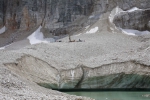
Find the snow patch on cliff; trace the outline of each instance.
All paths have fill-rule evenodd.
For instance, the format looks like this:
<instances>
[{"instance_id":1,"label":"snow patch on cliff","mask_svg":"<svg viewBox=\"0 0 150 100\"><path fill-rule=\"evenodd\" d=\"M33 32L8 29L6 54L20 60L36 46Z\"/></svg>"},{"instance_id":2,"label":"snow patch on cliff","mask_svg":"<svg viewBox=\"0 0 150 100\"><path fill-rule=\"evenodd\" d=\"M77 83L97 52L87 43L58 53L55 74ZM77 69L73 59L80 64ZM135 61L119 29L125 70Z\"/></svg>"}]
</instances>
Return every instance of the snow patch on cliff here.
<instances>
[{"instance_id":1,"label":"snow patch on cliff","mask_svg":"<svg viewBox=\"0 0 150 100\"><path fill-rule=\"evenodd\" d=\"M6 27L5 26L0 29L0 34L4 33L6 31Z\"/></svg>"},{"instance_id":2,"label":"snow patch on cliff","mask_svg":"<svg viewBox=\"0 0 150 100\"><path fill-rule=\"evenodd\" d=\"M97 27L96 27L92 29L91 30L86 32L86 34L90 34L95 33L97 32L99 28Z\"/></svg>"},{"instance_id":3,"label":"snow patch on cliff","mask_svg":"<svg viewBox=\"0 0 150 100\"><path fill-rule=\"evenodd\" d=\"M56 41L52 38L45 38L44 40L44 36L42 32L40 31L42 27L40 26L35 32L28 37L28 38L30 42L30 44L34 44L43 43L47 43L54 42Z\"/></svg>"},{"instance_id":4,"label":"snow patch on cliff","mask_svg":"<svg viewBox=\"0 0 150 100\"><path fill-rule=\"evenodd\" d=\"M129 12L133 12L137 10L142 10L136 7L134 7L129 10L126 11Z\"/></svg>"},{"instance_id":5,"label":"snow patch on cliff","mask_svg":"<svg viewBox=\"0 0 150 100\"><path fill-rule=\"evenodd\" d=\"M74 36L79 36L83 34L81 33L80 33Z\"/></svg>"},{"instance_id":6,"label":"snow patch on cliff","mask_svg":"<svg viewBox=\"0 0 150 100\"><path fill-rule=\"evenodd\" d=\"M113 32L111 33L116 33L114 32L118 30L118 29L114 23L113 22L115 16L122 12L123 12L123 10L117 6L117 7L112 10L109 16L110 30Z\"/></svg>"},{"instance_id":7,"label":"snow patch on cliff","mask_svg":"<svg viewBox=\"0 0 150 100\"><path fill-rule=\"evenodd\" d=\"M94 15L90 15L92 16L89 16L89 20L90 19L94 18Z\"/></svg>"},{"instance_id":8,"label":"snow patch on cliff","mask_svg":"<svg viewBox=\"0 0 150 100\"><path fill-rule=\"evenodd\" d=\"M141 31L130 29L121 29L124 34L136 36L137 35L143 35L150 34L150 32L148 31Z\"/></svg>"}]
</instances>

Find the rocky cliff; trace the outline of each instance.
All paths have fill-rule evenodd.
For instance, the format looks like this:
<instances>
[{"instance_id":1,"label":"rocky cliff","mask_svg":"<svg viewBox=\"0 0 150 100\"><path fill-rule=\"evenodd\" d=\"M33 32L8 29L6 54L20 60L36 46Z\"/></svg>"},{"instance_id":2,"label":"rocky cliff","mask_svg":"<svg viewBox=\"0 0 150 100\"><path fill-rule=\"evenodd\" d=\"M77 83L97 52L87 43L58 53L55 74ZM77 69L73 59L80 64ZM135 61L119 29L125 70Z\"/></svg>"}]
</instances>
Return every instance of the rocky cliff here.
<instances>
[{"instance_id":1,"label":"rocky cliff","mask_svg":"<svg viewBox=\"0 0 150 100\"><path fill-rule=\"evenodd\" d=\"M96 17L94 18L101 16L98 14L104 13L110 11L115 7L118 6L124 10L127 10L132 8L133 7L137 7L141 9L145 9L150 7L149 5L149 1L147 0L131 0L133 1L125 0L30 0L32 1L26 0L10 0L12 1L6 0L0 0L1 3L0 8L0 14L1 22L0 26L5 25L10 29L26 29L30 28L30 29L35 26L42 24L45 28L51 29L55 29L69 27L71 24L72 28L73 26L80 27L85 24L85 21L80 23L77 23L76 21L82 18L84 18L91 15L92 13L95 14L96 12Z\"/></svg>"},{"instance_id":2,"label":"rocky cliff","mask_svg":"<svg viewBox=\"0 0 150 100\"><path fill-rule=\"evenodd\" d=\"M115 25L118 27L126 29L132 29L136 30L143 31L149 30L150 32L150 28L149 24L150 18L149 19L150 13L150 9L144 9L146 10L139 9L139 10L131 12L122 12L119 14L115 16L114 21Z\"/></svg>"},{"instance_id":3,"label":"rocky cliff","mask_svg":"<svg viewBox=\"0 0 150 100\"><path fill-rule=\"evenodd\" d=\"M133 1L127 0L10 0L12 1L6 0L0 0L0 27L4 26L4 24L7 28L7 38L9 35L9 40L0 43L1 46L20 40L21 35L24 35L24 38L28 36L28 35L32 33L28 30L31 30L35 28L40 25L42 25L44 29L45 29L47 34L52 34L57 36L63 34L67 34L71 33L71 34L80 30L84 27L92 24L98 20L102 14L110 11L118 5L121 9L126 10L130 9L133 7L137 7L141 9L145 9L150 7L149 0L131 0ZM13 31L13 35L11 36L8 33L12 33ZM19 33L15 32L19 30ZM28 31L30 32L25 32Z\"/></svg>"}]
</instances>

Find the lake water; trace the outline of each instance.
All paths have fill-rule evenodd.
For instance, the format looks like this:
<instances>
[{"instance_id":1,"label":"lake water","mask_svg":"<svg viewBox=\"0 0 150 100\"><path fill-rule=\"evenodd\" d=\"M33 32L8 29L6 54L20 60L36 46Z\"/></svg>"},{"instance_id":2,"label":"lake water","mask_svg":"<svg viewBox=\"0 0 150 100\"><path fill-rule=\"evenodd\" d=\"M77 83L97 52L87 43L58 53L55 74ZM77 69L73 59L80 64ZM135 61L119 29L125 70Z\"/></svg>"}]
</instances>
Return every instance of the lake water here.
<instances>
[{"instance_id":1,"label":"lake water","mask_svg":"<svg viewBox=\"0 0 150 100\"><path fill-rule=\"evenodd\" d=\"M145 95L150 94L150 92L125 92L119 91L121 92L65 92L72 95L83 96L92 98L96 100L150 100L150 97L149 97Z\"/></svg>"}]
</instances>

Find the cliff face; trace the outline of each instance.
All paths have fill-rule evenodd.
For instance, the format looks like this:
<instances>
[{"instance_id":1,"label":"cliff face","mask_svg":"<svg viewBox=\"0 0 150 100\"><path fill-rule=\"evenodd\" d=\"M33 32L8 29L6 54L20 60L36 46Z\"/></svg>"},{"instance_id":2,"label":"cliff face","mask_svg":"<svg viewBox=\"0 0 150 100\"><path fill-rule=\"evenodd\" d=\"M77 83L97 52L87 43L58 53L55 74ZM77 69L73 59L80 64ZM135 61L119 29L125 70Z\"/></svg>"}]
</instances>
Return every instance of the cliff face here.
<instances>
[{"instance_id":1,"label":"cliff face","mask_svg":"<svg viewBox=\"0 0 150 100\"><path fill-rule=\"evenodd\" d=\"M64 31L59 30L61 29L65 29L70 32L71 30L80 29L88 24L90 24L100 16L100 14L110 11L115 7L118 6L124 10L127 10L135 6L142 9L149 8L150 4L149 0L99 0L10 0L0 0L0 26L6 25L8 29L14 30L15 29L19 30L17 29L26 30L31 29L34 27L42 24L44 27L49 29L49 32L51 32L56 35L62 34L66 34L68 32ZM91 22L86 18L91 15L91 14L95 15L90 17L92 21ZM86 19L88 20L85 20L81 21L81 19Z\"/></svg>"},{"instance_id":2,"label":"cliff face","mask_svg":"<svg viewBox=\"0 0 150 100\"><path fill-rule=\"evenodd\" d=\"M150 13L150 9L145 9L147 10L139 10L132 12L122 12L116 16L115 16L114 20L114 24L118 27L126 29L132 29L136 30L143 31L149 30L150 32L150 28L149 24L150 18L149 19Z\"/></svg>"},{"instance_id":3,"label":"cliff face","mask_svg":"<svg viewBox=\"0 0 150 100\"><path fill-rule=\"evenodd\" d=\"M0 10L1 16L1 20L5 20L3 21L1 21L1 25L5 25L10 29L28 29L41 24L46 28L52 29L51 28L55 29L58 28L62 28L68 25L72 22L79 17L88 15L92 12L93 4L94 6L94 1L90 0L78 0L80 1L72 0L31 0L10 0L12 1L6 0L1 0L1 12Z\"/></svg>"},{"instance_id":4,"label":"cliff face","mask_svg":"<svg viewBox=\"0 0 150 100\"><path fill-rule=\"evenodd\" d=\"M112 9L116 7L117 6L125 11L134 7L137 7L141 9L145 9L150 7L150 3L149 0L97 0L10 0L0 0L0 28L5 25L7 30L4 35L0 35L0 36L5 38L1 38L0 46L4 46L9 44L15 41L18 41L25 38L31 34L39 25L43 25L44 34L49 34L45 36L51 37L49 36L56 36L70 34L76 33L81 30L86 26L94 24L101 16L104 13L112 11ZM133 17L132 13L130 16ZM122 22L118 22L116 23L120 23Z\"/></svg>"}]
</instances>

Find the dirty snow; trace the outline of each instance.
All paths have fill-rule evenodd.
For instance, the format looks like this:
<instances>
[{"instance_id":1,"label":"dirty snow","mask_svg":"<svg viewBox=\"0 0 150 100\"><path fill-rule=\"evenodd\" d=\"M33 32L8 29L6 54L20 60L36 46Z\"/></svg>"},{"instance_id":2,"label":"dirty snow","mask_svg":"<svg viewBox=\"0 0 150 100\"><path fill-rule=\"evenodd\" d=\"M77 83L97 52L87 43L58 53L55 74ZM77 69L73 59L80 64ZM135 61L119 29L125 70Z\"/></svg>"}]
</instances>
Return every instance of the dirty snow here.
<instances>
[{"instance_id":1,"label":"dirty snow","mask_svg":"<svg viewBox=\"0 0 150 100\"><path fill-rule=\"evenodd\" d=\"M5 26L0 29L0 34L4 33L6 31L6 27Z\"/></svg>"},{"instance_id":2,"label":"dirty snow","mask_svg":"<svg viewBox=\"0 0 150 100\"><path fill-rule=\"evenodd\" d=\"M40 31L42 27L40 26L35 32L28 37L28 38L30 42L30 44L44 43L54 42L56 41L52 38L45 38L44 40L44 36L42 32Z\"/></svg>"},{"instance_id":3,"label":"dirty snow","mask_svg":"<svg viewBox=\"0 0 150 100\"><path fill-rule=\"evenodd\" d=\"M92 29L91 30L86 32L86 34L90 34L95 33L97 32L99 28L97 27L96 27Z\"/></svg>"},{"instance_id":4,"label":"dirty snow","mask_svg":"<svg viewBox=\"0 0 150 100\"><path fill-rule=\"evenodd\" d=\"M150 32L148 31L141 31L130 29L121 29L124 34L136 36L137 35L141 35L150 34Z\"/></svg>"}]
</instances>

